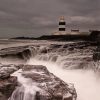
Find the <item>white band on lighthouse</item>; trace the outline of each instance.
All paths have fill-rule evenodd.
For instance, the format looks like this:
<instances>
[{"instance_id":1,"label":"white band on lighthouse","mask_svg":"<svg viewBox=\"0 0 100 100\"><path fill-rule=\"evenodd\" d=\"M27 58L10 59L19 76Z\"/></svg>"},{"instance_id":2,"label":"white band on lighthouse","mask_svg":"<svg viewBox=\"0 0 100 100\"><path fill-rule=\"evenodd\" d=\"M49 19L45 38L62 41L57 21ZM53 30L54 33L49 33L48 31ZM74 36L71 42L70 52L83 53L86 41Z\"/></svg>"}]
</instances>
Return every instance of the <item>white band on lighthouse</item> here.
<instances>
[{"instance_id":1,"label":"white band on lighthouse","mask_svg":"<svg viewBox=\"0 0 100 100\"><path fill-rule=\"evenodd\" d=\"M66 26L64 25L59 25L59 28L66 28Z\"/></svg>"}]
</instances>

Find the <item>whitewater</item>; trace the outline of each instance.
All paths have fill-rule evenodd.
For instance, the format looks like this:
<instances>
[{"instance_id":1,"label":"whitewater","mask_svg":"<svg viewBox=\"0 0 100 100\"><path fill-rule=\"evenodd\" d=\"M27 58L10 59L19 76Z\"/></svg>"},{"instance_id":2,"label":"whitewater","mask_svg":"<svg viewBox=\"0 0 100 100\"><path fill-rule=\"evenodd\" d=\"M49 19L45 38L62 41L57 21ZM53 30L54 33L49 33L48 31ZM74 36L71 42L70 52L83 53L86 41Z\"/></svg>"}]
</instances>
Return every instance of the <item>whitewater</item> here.
<instances>
[{"instance_id":1,"label":"whitewater","mask_svg":"<svg viewBox=\"0 0 100 100\"><path fill-rule=\"evenodd\" d=\"M78 70L73 69L75 70L65 69L61 67L63 66L60 66L56 63L49 61L42 61L32 58L27 62L27 64L34 65L42 65L46 66L49 71L60 78L64 81L69 83L73 83L76 89L78 97L77 96L77 100L100 100L100 81L99 77L95 74L93 70L84 70L76 69Z\"/></svg>"}]
</instances>

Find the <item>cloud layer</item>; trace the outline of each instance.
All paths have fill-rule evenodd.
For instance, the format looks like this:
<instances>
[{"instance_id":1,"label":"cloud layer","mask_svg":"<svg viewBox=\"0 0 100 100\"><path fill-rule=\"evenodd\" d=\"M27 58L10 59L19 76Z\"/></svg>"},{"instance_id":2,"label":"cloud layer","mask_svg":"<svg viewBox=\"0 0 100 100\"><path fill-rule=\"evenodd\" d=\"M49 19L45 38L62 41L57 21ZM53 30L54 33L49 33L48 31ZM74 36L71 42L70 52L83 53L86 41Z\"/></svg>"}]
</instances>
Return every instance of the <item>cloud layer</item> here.
<instances>
[{"instance_id":1,"label":"cloud layer","mask_svg":"<svg viewBox=\"0 0 100 100\"><path fill-rule=\"evenodd\" d=\"M73 28L80 28L80 29L85 31L91 29L99 29L100 27L100 0L0 0L0 37L6 37L25 36L39 36L45 34L50 34L54 31L57 30L58 22L58 18L62 15L64 15L66 19L67 27L68 31L69 30Z\"/></svg>"}]
</instances>

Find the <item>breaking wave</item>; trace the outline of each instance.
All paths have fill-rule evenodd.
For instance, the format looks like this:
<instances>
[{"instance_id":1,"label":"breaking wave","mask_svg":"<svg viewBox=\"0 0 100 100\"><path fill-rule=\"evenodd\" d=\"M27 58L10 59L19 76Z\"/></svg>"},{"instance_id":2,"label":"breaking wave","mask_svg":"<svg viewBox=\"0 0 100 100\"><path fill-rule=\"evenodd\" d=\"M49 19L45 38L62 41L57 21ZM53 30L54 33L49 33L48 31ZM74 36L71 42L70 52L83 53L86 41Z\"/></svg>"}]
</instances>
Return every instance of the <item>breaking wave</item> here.
<instances>
[{"instance_id":1,"label":"breaking wave","mask_svg":"<svg viewBox=\"0 0 100 100\"><path fill-rule=\"evenodd\" d=\"M74 83L78 96L77 100L100 100L100 94L99 96L100 90L100 80L96 74L95 74L93 70L88 70L76 69L72 69L74 70L64 68L58 64L54 62L50 61L46 61L42 59L43 60L38 59L40 60L33 58L31 58L27 63L27 64L34 65L43 65L47 67L49 71L57 76L66 82ZM74 65L70 65L70 67L72 66Z\"/></svg>"}]
</instances>

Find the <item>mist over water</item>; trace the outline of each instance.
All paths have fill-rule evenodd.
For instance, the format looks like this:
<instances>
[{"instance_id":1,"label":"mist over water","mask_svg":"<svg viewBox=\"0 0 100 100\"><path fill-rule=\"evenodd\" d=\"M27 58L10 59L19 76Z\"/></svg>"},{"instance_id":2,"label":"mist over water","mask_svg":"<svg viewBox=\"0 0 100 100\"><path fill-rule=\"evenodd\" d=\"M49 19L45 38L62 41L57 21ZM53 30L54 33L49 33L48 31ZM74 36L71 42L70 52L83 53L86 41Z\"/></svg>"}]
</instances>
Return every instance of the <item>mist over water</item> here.
<instances>
[{"instance_id":1,"label":"mist over water","mask_svg":"<svg viewBox=\"0 0 100 100\"><path fill-rule=\"evenodd\" d=\"M95 75L94 71L90 70L82 70L76 69L72 70L61 68L63 67L56 64L58 63L54 63L49 61L43 61L37 60L33 58L31 58L27 63L27 64L36 65L42 65L46 66L49 71L55 75L60 78L64 81L69 83L73 83L75 86L77 92L78 98L77 96L77 100L100 100L100 80L96 74Z\"/></svg>"}]
</instances>

